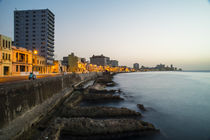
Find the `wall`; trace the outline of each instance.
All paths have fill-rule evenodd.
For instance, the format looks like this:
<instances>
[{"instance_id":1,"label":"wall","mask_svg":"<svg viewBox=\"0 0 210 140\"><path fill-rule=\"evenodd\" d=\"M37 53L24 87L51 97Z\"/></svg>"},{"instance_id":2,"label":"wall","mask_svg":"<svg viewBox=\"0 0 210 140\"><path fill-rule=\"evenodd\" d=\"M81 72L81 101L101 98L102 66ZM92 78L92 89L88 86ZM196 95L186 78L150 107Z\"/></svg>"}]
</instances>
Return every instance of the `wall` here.
<instances>
[{"instance_id":1,"label":"wall","mask_svg":"<svg viewBox=\"0 0 210 140\"><path fill-rule=\"evenodd\" d=\"M6 127L13 121L18 118L23 116L29 111L38 106L42 106L45 102L49 102L48 100L53 97L56 100L52 102L57 102L58 98L60 99L59 95L62 96L65 96L61 94L63 91L72 89L72 85L73 85L84 80L87 80L92 79L96 77L102 73L89 73L87 74L69 74L67 75L54 77L39 79L32 81L25 81L14 83L0 85L0 129Z\"/></svg>"}]
</instances>

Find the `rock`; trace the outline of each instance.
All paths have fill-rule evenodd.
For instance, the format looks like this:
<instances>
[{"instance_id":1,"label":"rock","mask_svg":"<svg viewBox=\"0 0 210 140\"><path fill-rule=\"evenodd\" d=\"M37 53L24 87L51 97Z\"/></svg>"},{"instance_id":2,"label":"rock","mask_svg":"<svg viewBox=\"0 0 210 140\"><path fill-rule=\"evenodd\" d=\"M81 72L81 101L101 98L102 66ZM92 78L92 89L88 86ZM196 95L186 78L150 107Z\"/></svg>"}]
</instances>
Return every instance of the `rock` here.
<instances>
[{"instance_id":1,"label":"rock","mask_svg":"<svg viewBox=\"0 0 210 140\"><path fill-rule=\"evenodd\" d=\"M116 139L116 138L120 139L129 136L134 136L139 135L137 136L154 133L160 132L151 124L150 123L146 123L140 120L130 119L113 119L99 120L87 118L68 118L70 119L62 118L63 119L57 118L43 133L42 138L43 138L47 137L51 139L52 138L56 139L60 136L61 137L65 136L69 139L83 139L87 140L98 139Z\"/></svg>"},{"instance_id":2,"label":"rock","mask_svg":"<svg viewBox=\"0 0 210 140\"><path fill-rule=\"evenodd\" d=\"M119 101L124 100L124 99L117 95L107 94L100 94L90 93L88 94L84 94L83 100L84 99L86 101L96 102L109 101Z\"/></svg>"},{"instance_id":3,"label":"rock","mask_svg":"<svg viewBox=\"0 0 210 140\"><path fill-rule=\"evenodd\" d=\"M102 118L119 117L131 117L140 116L142 115L138 112L125 108L106 107L95 106L91 106L93 107L68 107L64 108L62 112L61 117L83 117L98 118Z\"/></svg>"},{"instance_id":4,"label":"rock","mask_svg":"<svg viewBox=\"0 0 210 140\"><path fill-rule=\"evenodd\" d=\"M113 94L118 91L116 90L110 90L102 89L104 90L99 90L91 88L89 89L89 93L93 93L106 94L106 93L109 94Z\"/></svg>"},{"instance_id":5,"label":"rock","mask_svg":"<svg viewBox=\"0 0 210 140\"><path fill-rule=\"evenodd\" d=\"M112 82L107 83L106 86L111 87L117 86L116 85L116 83L112 81Z\"/></svg>"},{"instance_id":6,"label":"rock","mask_svg":"<svg viewBox=\"0 0 210 140\"><path fill-rule=\"evenodd\" d=\"M140 110L145 111L146 111L146 110L143 104L137 104L137 106Z\"/></svg>"}]
</instances>

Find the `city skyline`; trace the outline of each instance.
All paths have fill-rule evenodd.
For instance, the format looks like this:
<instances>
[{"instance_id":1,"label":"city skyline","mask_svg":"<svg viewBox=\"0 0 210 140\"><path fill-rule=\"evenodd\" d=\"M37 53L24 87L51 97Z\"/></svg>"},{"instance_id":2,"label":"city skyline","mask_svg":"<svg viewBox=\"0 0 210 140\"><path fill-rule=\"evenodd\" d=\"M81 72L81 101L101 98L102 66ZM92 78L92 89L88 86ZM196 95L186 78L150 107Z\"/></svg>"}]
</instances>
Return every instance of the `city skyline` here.
<instances>
[{"instance_id":1,"label":"city skyline","mask_svg":"<svg viewBox=\"0 0 210 140\"><path fill-rule=\"evenodd\" d=\"M199 1L193 0L189 3L189 1L168 1L158 0L144 1L130 0L132 1L120 0L113 1L109 0L103 0L99 1L95 0L91 0L87 1L83 0L79 0L63 1L63 3L56 4L57 1L42 0L32 1L21 0L17 2L10 0L0 0L0 16L2 20L0 21L1 33L10 37L14 40L13 13L15 9L19 10L42 9L48 8L56 15L55 20L55 59L62 59L62 57L73 52L89 59L93 54L98 55L103 54L119 61L120 65L127 65L131 67L135 62L145 66L153 66L160 63L163 63L167 65L173 64L186 70L210 70L209 59L210 61L210 41L208 41L208 37L210 34L210 21L209 17L210 11L210 5L207 0L203 0Z\"/></svg>"}]
</instances>

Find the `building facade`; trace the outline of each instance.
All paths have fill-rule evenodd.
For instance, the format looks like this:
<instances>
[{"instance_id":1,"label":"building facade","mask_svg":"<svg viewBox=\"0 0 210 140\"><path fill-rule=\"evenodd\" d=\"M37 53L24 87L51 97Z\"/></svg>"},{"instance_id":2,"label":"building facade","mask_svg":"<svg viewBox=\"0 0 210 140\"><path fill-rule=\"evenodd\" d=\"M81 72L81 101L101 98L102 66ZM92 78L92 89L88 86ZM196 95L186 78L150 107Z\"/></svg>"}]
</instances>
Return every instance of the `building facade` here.
<instances>
[{"instance_id":1,"label":"building facade","mask_svg":"<svg viewBox=\"0 0 210 140\"><path fill-rule=\"evenodd\" d=\"M54 25L55 17L53 13L48 9L42 9L38 10L15 10L14 13L14 45L18 47L23 47L30 50L38 50L39 55L45 57L46 59L46 63L50 65L54 64L53 63L54 57Z\"/></svg>"},{"instance_id":2,"label":"building facade","mask_svg":"<svg viewBox=\"0 0 210 140\"><path fill-rule=\"evenodd\" d=\"M110 60L110 65L113 67L118 67L118 61L116 60Z\"/></svg>"},{"instance_id":3,"label":"building facade","mask_svg":"<svg viewBox=\"0 0 210 140\"><path fill-rule=\"evenodd\" d=\"M45 57L37 55L33 55L32 58L32 64L33 62L32 67L33 70L32 71L37 74L42 74L51 73L51 65L47 65L46 62L46 61Z\"/></svg>"},{"instance_id":4,"label":"building facade","mask_svg":"<svg viewBox=\"0 0 210 140\"><path fill-rule=\"evenodd\" d=\"M138 63L134 63L133 66L133 67L135 70L139 70L139 64Z\"/></svg>"},{"instance_id":5,"label":"building facade","mask_svg":"<svg viewBox=\"0 0 210 140\"><path fill-rule=\"evenodd\" d=\"M109 65L110 63L110 58L102 55L97 55L99 56L92 55L94 56L90 57L90 63L94 65L103 66Z\"/></svg>"},{"instance_id":6,"label":"building facade","mask_svg":"<svg viewBox=\"0 0 210 140\"><path fill-rule=\"evenodd\" d=\"M8 75L12 75L12 49L11 45L12 43L11 38L8 37L0 34L0 76Z\"/></svg>"},{"instance_id":7,"label":"building facade","mask_svg":"<svg viewBox=\"0 0 210 140\"><path fill-rule=\"evenodd\" d=\"M30 50L28 50L24 48L12 46L12 74L15 75L28 75L31 71L32 73L32 51Z\"/></svg>"}]
</instances>

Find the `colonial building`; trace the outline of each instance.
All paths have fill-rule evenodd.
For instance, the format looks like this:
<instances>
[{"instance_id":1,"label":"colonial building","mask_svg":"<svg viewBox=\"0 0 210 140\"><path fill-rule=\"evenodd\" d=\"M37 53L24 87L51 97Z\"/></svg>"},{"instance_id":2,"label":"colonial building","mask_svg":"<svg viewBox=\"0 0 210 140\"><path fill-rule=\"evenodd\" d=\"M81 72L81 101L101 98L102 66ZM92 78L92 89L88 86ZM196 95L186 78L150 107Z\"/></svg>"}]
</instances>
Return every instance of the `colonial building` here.
<instances>
[{"instance_id":1,"label":"colonial building","mask_svg":"<svg viewBox=\"0 0 210 140\"><path fill-rule=\"evenodd\" d=\"M34 58L32 60L33 66L32 64L33 72L37 74L42 74L51 73L51 66L48 66L46 63L46 58L41 56L37 55L34 54L32 58Z\"/></svg>"},{"instance_id":2,"label":"colonial building","mask_svg":"<svg viewBox=\"0 0 210 140\"><path fill-rule=\"evenodd\" d=\"M67 71L67 66L63 65L62 66L62 61L56 60L54 60L54 64L51 68L51 72L56 73L68 72Z\"/></svg>"},{"instance_id":3,"label":"colonial building","mask_svg":"<svg viewBox=\"0 0 210 140\"><path fill-rule=\"evenodd\" d=\"M8 37L0 34L0 76L7 75L12 75L12 53L11 42L12 44L11 38Z\"/></svg>"},{"instance_id":4,"label":"colonial building","mask_svg":"<svg viewBox=\"0 0 210 140\"><path fill-rule=\"evenodd\" d=\"M33 55L31 50L24 49L26 48L12 46L12 74L15 75L28 75L31 71L32 73L32 55Z\"/></svg>"}]
</instances>

